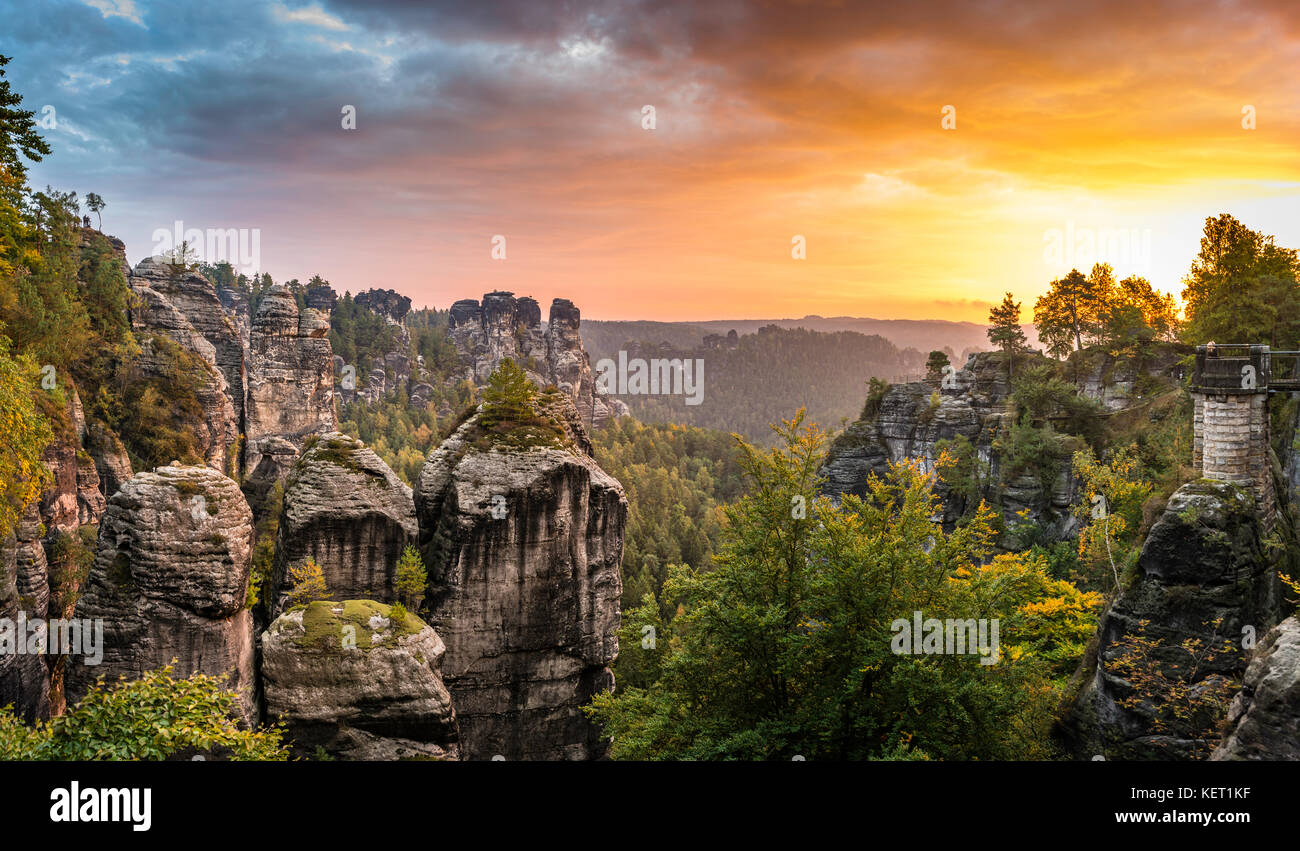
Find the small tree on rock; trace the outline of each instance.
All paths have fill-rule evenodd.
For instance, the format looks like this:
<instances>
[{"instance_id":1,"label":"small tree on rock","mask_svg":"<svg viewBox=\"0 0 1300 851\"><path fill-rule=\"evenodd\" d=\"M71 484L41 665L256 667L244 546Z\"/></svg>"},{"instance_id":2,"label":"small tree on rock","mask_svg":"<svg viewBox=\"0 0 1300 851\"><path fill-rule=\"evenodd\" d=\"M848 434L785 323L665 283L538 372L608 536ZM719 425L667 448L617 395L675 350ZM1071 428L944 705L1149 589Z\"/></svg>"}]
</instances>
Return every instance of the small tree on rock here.
<instances>
[{"instance_id":1,"label":"small tree on rock","mask_svg":"<svg viewBox=\"0 0 1300 851\"><path fill-rule=\"evenodd\" d=\"M325 582L322 569L314 559L310 557L303 562L289 568L290 589L287 593L289 606L306 605L314 601L329 599L331 595Z\"/></svg>"},{"instance_id":2,"label":"small tree on rock","mask_svg":"<svg viewBox=\"0 0 1300 851\"><path fill-rule=\"evenodd\" d=\"M1025 348L1026 338L1020 326L1020 303L1014 301L1011 293L1007 291L1001 304L992 308L989 315L990 326L987 332L989 340L1007 355L1009 380L1012 373L1012 361L1014 353Z\"/></svg>"},{"instance_id":3,"label":"small tree on rock","mask_svg":"<svg viewBox=\"0 0 1300 851\"><path fill-rule=\"evenodd\" d=\"M395 587L402 604L411 609L417 609L422 599L428 582L427 570L417 549L413 546L408 544L403 551L397 565Z\"/></svg>"}]
</instances>

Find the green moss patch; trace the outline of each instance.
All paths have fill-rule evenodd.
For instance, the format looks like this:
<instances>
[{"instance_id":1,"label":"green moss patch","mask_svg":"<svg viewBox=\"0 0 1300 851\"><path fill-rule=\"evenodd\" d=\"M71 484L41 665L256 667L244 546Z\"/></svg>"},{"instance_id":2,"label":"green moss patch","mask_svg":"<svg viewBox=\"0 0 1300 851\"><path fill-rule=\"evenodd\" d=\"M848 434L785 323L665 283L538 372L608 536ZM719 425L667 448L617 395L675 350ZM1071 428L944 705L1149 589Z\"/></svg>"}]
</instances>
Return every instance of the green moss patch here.
<instances>
[{"instance_id":1,"label":"green moss patch","mask_svg":"<svg viewBox=\"0 0 1300 851\"><path fill-rule=\"evenodd\" d=\"M342 649L345 636L349 638L349 646L354 633L356 649L367 650L375 646L396 647L401 636L416 634L426 626L419 618L409 612L397 622L392 619L392 607L372 600L349 600L343 602L317 601L308 605L303 612L302 621L304 632L293 640L299 647L307 647ZM377 616L387 619L389 624L378 629L372 628L371 619ZM372 636L378 636L378 644Z\"/></svg>"}]
</instances>

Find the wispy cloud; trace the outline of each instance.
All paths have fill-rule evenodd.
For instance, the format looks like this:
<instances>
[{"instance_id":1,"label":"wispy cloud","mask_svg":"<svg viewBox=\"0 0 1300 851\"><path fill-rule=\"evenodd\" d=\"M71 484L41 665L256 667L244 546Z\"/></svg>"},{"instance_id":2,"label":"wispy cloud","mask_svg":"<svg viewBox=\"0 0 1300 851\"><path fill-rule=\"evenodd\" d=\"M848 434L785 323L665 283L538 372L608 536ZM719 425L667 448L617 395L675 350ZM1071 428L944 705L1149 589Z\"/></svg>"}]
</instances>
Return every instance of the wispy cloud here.
<instances>
[{"instance_id":1,"label":"wispy cloud","mask_svg":"<svg viewBox=\"0 0 1300 851\"><path fill-rule=\"evenodd\" d=\"M112 17L120 17L130 21L140 26L145 26L139 10L133 0L82 0L85 4L99 11L105 19Z\"/></svg>"},{"instance_id":2,"label":"wispy cloud","mask_svg":"<svg viewBox=\"0 0 1300 851\"><path fill-rule=\"evenodd\" d=\"M315 5L293 9L277 3L273 9L273 15L277 20L288 23L301 23L325 29L337 31L344 31L349 29L348 25L338 18L326 12L319 5Z\"/></svg>"}]
</instances>

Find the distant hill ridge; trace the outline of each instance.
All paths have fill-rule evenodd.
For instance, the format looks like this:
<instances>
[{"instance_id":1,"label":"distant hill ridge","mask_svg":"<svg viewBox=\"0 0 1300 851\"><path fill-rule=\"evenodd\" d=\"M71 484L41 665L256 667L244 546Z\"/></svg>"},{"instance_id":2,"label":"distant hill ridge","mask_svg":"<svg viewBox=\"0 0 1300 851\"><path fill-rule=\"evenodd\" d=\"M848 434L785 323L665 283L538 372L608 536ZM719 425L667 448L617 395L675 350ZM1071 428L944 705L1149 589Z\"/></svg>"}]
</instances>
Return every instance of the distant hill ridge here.
<instances>
[{"instance_id":1,"label":"distant hill ridge","mask_svg":"<svg viewBox=\"0 0 1300 851\"><path fill-rule=\"evenodd\" d=\"M666 322L643 320L583 320L582 331L584 342L593 359L610 356L630 341L658 343L666 342L675 348L690 350L700 346L705 335L724 334L733 329L740 335L756 333L759 328L770 325L824 332L848 331L884 337L900 349L914 348L922 352L949 347L957 354L968 348L988 349L987 325L938 319L917 320L905 319L878 319L861 317L808 315L802 318L717 320L682 322ZM1031 347L1039 346L1036 330L1032 324L1022 326Z\"/></svg>"}]
</instances>

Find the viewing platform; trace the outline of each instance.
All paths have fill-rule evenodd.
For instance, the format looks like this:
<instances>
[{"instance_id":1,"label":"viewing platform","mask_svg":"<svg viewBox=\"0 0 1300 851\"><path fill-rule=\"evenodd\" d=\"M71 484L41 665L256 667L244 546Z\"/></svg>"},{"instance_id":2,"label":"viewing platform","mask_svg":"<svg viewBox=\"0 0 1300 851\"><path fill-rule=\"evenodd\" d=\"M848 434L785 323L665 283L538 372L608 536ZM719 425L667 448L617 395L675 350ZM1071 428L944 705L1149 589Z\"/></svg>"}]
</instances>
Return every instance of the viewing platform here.
<instances>
[{"instance_id":1,"label":"viewing platform","mask_svg":"<svg viewBox=\"0 0 1300 851\"><path fill-rule=\"evenodd\" d=\"M1214 395L1227 395L1300 391L1300 351L1273 351L1265 344L1222 344L1210 343L1197 346L1192 391Z\"/></svg>"}]
</instances>

